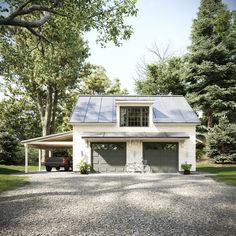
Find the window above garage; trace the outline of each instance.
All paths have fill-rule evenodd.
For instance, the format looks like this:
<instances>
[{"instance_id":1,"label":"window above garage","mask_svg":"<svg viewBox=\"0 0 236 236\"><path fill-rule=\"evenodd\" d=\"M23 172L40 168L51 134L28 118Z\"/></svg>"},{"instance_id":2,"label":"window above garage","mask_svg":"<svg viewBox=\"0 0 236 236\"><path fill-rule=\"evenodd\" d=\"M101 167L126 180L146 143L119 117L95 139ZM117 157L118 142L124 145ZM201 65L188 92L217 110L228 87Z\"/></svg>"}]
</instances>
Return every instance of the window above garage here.
<instances>
[{"instance_id":1,"label":"window above garage","mask_svg":"<svg viewBox=\"0 0 236 236\"><path fill-rule=\"evenodd\" d=\"M149 107L147 106L137 106L133 107L129 106L121 106L120 109L120 126L125 127L145 127L149 126Z\"/></svg>"}]
</instances>

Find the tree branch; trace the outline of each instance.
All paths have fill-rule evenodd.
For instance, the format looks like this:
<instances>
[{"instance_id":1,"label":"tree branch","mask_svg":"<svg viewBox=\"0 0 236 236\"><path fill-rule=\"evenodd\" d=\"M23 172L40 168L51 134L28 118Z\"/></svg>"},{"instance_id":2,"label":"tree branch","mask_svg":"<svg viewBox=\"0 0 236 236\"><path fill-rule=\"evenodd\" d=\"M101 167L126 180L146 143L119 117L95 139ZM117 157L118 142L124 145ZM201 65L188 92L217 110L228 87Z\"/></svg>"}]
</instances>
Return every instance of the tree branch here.
<instances>
[{"instance_id":1,"label":"tree branch","mask_svg":"<svg viewBox=\"0 0 236 236\"><path fill-rule=\"evenodd\" d=\"M41 26L47 22L50 17L51 14L63 16L65 16L65 14L58 12L54 10L58 5L60 0L53 0L50 2L54 3L50 6L48 5L42 6L44 5L35 5L37 4L32 5L27 8L25 7L31 4L32 4L33 0L28 0L17 8L16 10L12 12L9 16L0 18L0 25L6 25L11 26L22 27L28 29L31 33L40 38L42 38L46 39L43 35L39 33L34 30L33 29ZM40 19L32 21L27 21L16 18L19 16L27 15L32 13L35 12L35 11L45 13Z\"/></svg>"},{"instance_id":2,"label":"tree branch","mask_svg":"<svg viewBox=\"0 0 236 236\"><path fill-rule=\"evenodd\" d=\"M29 14L35 11L38 11L43 12L43 11L52 13L56 15L65 16L65 14L61 13L60 13L49 7L45 6L36 5L32 5L30 8L21 10L15 17L18 16ZM8 17L13 18L10 16L14 15L12 14Z\"/></svg>"},{"instance_id":3,"label":"tree branch","mask_svg":"<svg viewBox=\"0 0 236 236\"><path fill-rule=\"evenodd\" d=\"M12 19L4 18L5 19L0 19L0 25L2 25L17 26L26 28L29 27L34 28L42 26L49 18L50 17L50 13L46 13L41 19L34 21L28 22L23 20L15 19L16 18Z\"/></svg>"},{"instance_id":4,"label":"tree branch","mask_svg":"<svg viewBox=\"0 0 236 236\"><path fill-rule=\"evenodd\" d=\"M113 11L114 11L119 8L119 6L123 4L124 2L125 1L121 1L119 2L112 7L108 9L105 11L98 12L95 14L88 16L87 19L91 19L95 17L97 17L103 15L104 15Z\"/></svg>"},{"instance_id":5,"label":"tree branch","mask_svg":"<svg viewBox=\"0 0 236 236\"><path fill-rule=\"evenodd\" d=\"M26 27L26 29L30 31L33 35L37 36L39 39L43 39L48 42L50 43L50 41L40 33L36 31L32 28L30 27Z\"/></svg>"},{"instance_id":6,"label":"tree branch","mask_svg":"<svg viewBox=\"0 0 236 236\"><path fill-rule=\"evenodd\" d=\"M7 17L6 18L12 19L16 17L26 6L32 2L32 0L28 0L28 1L19 6L19 8L18 8Z\"/></svg>"}]
</instances>

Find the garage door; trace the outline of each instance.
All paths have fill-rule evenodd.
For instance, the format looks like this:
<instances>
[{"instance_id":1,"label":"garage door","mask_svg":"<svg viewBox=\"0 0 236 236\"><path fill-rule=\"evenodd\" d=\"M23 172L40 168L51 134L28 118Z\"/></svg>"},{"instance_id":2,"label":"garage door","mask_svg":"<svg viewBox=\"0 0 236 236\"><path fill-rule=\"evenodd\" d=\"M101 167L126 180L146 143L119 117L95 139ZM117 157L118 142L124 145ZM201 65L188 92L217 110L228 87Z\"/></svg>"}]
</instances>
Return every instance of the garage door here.
<instances>
[{"instance_id":1,"label":"garage door","mask_svg":"<svg viewBox=\"0 0 236 236\"><path fill-rule=\"evenodd\" d=\"M99 172L121 172L125 171L126 159L126 143L93 143L91 144L92 156L92 166L94 171Z\"/></svg>"},{"instance_id":2,"label":"garage door","mask_svg":"<svg viewBox=\"0 0 236 236\"><path fill-rule=\"evenodd\" d=\"M147 164L151 167L152 172L168 173L169 172L177 172L178 170L178 143L173 143L149 142L143 143L143 160L147 160Z\"/></svg>"}]
</instances>

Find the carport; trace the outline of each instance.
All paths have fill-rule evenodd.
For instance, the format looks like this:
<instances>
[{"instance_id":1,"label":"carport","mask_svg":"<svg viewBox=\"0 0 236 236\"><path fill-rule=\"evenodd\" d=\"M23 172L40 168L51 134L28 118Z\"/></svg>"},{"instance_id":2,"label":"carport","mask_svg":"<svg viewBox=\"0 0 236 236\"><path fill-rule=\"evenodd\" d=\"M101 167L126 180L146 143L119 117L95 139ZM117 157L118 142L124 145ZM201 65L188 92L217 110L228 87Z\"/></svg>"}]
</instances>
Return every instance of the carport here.
<instances>
[{"instance_id":1,"label":"carport","mask_svg":"<svg viewBox=\"0 0 236 236\"><path fill-rule=\"evenodd\" d=\"M51 150L57 148L72 148L73 146L73 134L72 130L67 132L60 133L39 137L35 138L26 140L23 140L21 143L24 145L25 149L25 173L28 173L28 158L29 160L28 149L31 148L35 148L39 150L39 159L38 163L39 171L41 171L42 155L42 151L44 150L48 150L49 152L49 156L51 156Z\"/></svg>"}]
</instances>

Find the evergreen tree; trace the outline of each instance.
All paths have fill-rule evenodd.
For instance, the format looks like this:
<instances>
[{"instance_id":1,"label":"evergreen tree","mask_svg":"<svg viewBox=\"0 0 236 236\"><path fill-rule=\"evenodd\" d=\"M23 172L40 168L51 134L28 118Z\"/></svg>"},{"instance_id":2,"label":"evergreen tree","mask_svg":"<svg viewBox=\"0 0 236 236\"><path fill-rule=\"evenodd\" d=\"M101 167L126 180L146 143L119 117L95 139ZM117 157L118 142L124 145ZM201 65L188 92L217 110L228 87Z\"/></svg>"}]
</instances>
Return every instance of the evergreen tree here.
<instances>
[{"instance_id":1,"label":"evergreen tree","mask_svg":"<svg viewBox=\"0 0 236 236\"><path fill-rule=\"evenodd\" d=\"M201 4L197 15L197 19L194 20L192 28L190 52L187 56L188 66L186 82L188 86L187 88L189 101L193 104L195 108L203 111L203 114L206 118L208 127L213 127L214 125L223 114L227 116L231 122L236 121L236 18L234 12L230 12L220 0L201 0Z\"/></svg>"},{"instance_id":2,"label":"evergreen tree","mask_svg":"<svg viewBox=\"0 0 236 236\"><path fill-rule=\"evenodd\" d=\"M215 161L219 162L231 161L235 162L236 160L236 125L229 122L227 118L223 117L224 118L220 118L219 124L214 126L213 128L209 130L209 132L207 136L207 143L206 150L209 157L215 159Z\"/></svg>"}]
</instances>

